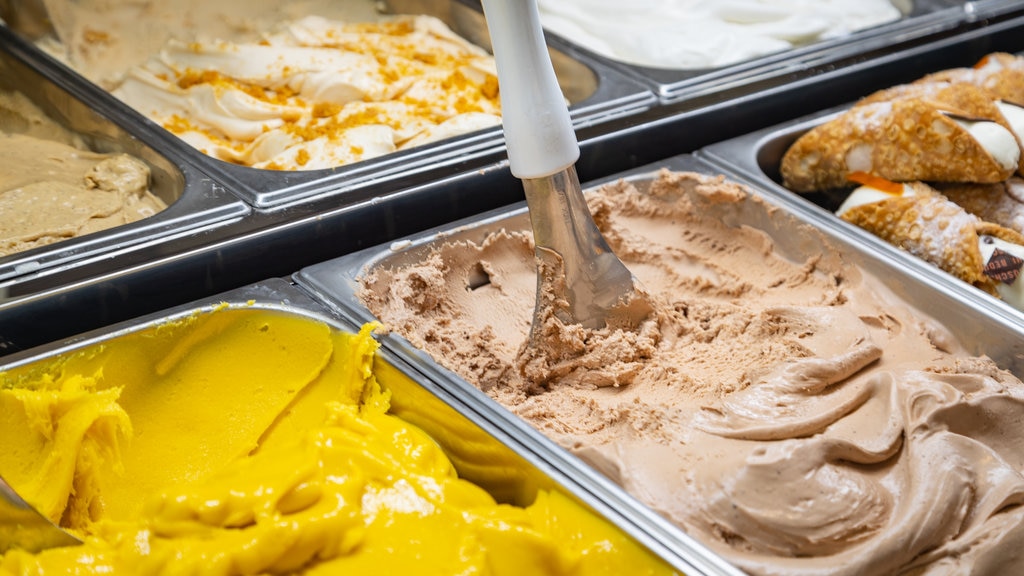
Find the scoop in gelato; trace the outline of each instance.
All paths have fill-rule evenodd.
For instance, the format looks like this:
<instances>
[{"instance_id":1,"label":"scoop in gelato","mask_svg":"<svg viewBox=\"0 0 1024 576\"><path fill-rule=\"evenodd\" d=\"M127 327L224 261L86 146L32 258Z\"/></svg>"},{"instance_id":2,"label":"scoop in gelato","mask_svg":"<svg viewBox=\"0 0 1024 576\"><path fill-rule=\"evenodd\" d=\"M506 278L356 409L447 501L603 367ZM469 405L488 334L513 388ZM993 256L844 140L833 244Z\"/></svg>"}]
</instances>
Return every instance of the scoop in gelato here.
<instances>
[{"instance_id":1,"label":"scoop in gelato","mask_svg":"<svg viewBox=\"0 0 1024 576\"><path fill-rule=\"evenodd\" d=\"M528 231L502 230L477 241L459 237L430 244L423 257L396 266L373 265L362 277L361 300L387 326L590 464L738 567L754 574L854 574L1018 571L1024 524L1019 421L1024 415L1024 383L987 358L969 355L944 328L889 291L881 281L847 262L818 231L793 223L772 227L784 214L743 187L714 177L664 171L645 187L621 180L588 194L591 209L607 241L652 296L656 311L636 332L552 324L542 354L525 353L536 287L532 240Z\"/></svg>"}]
</instances>

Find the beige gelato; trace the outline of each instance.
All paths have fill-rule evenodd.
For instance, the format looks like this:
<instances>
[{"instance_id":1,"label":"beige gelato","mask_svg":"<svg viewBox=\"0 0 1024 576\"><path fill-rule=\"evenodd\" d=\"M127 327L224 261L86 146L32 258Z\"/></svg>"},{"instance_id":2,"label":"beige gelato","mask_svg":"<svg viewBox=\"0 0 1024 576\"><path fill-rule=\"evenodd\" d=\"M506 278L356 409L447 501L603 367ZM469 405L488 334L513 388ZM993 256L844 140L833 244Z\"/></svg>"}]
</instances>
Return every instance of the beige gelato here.
<instances>
[{"instance_id":1,"label":"beige gelato","mask_svg":"<svg viewBox=\"0 0 1024 576\"><path fill-rule=\"evenodd\" d=\"M140 220L166 208L166 204L149 191L149 167L139 160L124 154L103 154L88 151L79 138L50 119L21 93L0 92L0 151L5 167L0 176L0 257Z\"/></svg>"},{"instance_id":2,"label":"beige gelato","mask_svg":"<svg viewBox=\"0 0 1024 576\"><path fill-rule=\"evenodd\" d=\"M209 156L235 164L272 170L311 170L341 166L501 124L494 60L487 52L455 34L444 22L431 16L367 16L366 2L349 2L349 13L369 19L329 19L318 15L268 20L269 9L250 20L225 15L232 2L216 2L202 11L213 19L180 21L145 2L138 6L113 3L96 7L96 14L75 6L55 8L64 45L49 46L68 63L130 105ZM158 34L160 45L130 29L132 14L182 26ZM115 16L110 22L99 19L105 12Z\"/></svg>"},{"instance_id":3,"label":"beige gelato","mask_svg":"<svg viewBox=\"0 0 1024 576\"><path fill-rule=\"evenodd\" d=\"M1024 416L1024 384L987 358L967 355L946 330L888 291L880 281L852 266L813 229L791 229L812 252L799 262L779 255L771 233L745 225L727 224L722 215L755 215L767 222L775 209L740 186L697 174L665 172L644 192L623 181L588 196L595 218L610 244L652 296L657 311L635 332L560 325L553 319L545 328L550 349L521 353L530 325L536 284L531 236L526 232L504 231L477 242L442 242L423 261L400 269L375 268L362 279L361 299L389 326L599 470L740 568L758 574L1014 573L1024 567L1024 489L1021 421Z\"/></svg>"}]
</instances>

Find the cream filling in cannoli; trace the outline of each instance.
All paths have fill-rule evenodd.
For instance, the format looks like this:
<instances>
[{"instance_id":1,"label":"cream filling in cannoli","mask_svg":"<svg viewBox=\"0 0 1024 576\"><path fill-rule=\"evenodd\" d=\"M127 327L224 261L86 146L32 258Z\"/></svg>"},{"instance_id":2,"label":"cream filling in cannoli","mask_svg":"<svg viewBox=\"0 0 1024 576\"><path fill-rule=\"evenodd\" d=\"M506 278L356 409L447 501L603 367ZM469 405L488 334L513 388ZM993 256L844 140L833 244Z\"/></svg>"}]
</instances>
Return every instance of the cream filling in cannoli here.
<instances>
[{"instance_id":1,"label":"cream filling in cannoli","mask_svg":"<svg viewBox=\"0 0 1024 576\"><path fill-rule=\"evenodd\" d=\"M1016 139L1012 133L997 123L989 121L975 121L950 116L952 119L968 131L971 135L1003 169L1016 169L1020 158L1021 151Z\"/></svg>"},{"instance_id":2,"label":"cream filling in cannoli","mask_svg":"<svg viewBox=\"0 0 1024 576\"><path fill-rule=\"evenodd\" d=\"M1024 310L1024 279L1016 278L1021 272L1021 267L1024 263L1024 247L992 236L982 235L979 239L979 248L987 269L988 267L1000 268L1001 277L997 277L996 289L1003 300L1016 309ZM997 255L997 250L1003 253L998 261L994 261L993 256Z\"/></svg>"},{"instance_id":3,"label":"cream filling in cannoli","mask_svg":"<svg viewBox=\"0 0 1024 576\"><path fill-rule=\"evenodd\" d=\"M1013 104L1002 101L997 101L996 104L1002 114L1019 140L1024 141L1024 108Z\"/></svg>"},{"instance_id":4,"label":"cream filling in cannoli","mask_svg":"<svg viewBox=\"0 0 1024 576\"><path fill-rule=\"evenodd\" d=\"M859 206L866 205L882 201L889 198L897 196L914 196L914 191L910 186L904 185L901 186L902 194L896 194L892 192L882 190L867 185L863 185L855 189L844 201L836 211L836 216L841 216L849 210Z\"/></svg>"}]
</instances>

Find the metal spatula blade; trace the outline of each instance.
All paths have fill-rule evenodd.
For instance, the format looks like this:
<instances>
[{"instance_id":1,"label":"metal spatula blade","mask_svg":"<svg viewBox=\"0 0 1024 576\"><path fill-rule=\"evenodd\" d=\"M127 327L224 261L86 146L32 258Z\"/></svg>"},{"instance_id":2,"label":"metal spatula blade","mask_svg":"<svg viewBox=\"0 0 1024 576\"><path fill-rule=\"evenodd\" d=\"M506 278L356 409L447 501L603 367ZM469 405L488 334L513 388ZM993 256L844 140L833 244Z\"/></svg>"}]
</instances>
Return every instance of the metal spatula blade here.
<instances>
[{"instance_id":1,"label":"metal spatula blade","mask_svg":"<svg viewBox=\"0 0 1024 576\"><path fill-rule=\"evenodd\" d=\"M512 174L522 179L535 239L537 259L543 263L538 281L538 299L531 334L537 333L542 293L568 304L558 313L561 321L599 329L610 324L637 324L649 311L648 307L635 305L640 300L633 276L609 247L596 225L583 197L574 165L579 156L579 150L565 101L557 82L543 36L535 0L482 0L498 71L504 131Z\"/></svg>"},{"instance_id":2,"label":"metal spatula blade","mask_svg":"<svg viewBox=\"0 0 1024 576\"><path fill-rule=\"evenodd\" d=\"M80 540L56 525L22 498L0 476L0 555L11 549L18 548L31 552L36 552L49 548L79 544Z\"/></svg>"}]
</instances>

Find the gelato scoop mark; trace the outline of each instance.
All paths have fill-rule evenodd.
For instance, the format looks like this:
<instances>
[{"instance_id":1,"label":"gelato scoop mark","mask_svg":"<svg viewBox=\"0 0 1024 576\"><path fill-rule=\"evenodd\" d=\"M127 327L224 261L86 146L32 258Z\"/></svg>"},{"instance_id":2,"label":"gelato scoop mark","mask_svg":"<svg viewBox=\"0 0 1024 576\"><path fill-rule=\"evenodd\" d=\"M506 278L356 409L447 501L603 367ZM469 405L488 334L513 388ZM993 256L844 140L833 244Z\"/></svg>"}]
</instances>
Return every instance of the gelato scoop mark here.
<instances>
[{"instance_id":1,"label":"gelato scoop mark","mask_svg":"<svg viewBox=\"0 0 1024 576\"><path fill-rule=\"evenodd\" d=\"M396 16L373 23L347 23L311 16L287 24L256 42L170 40L164 48L142 65L131 68L112 93L211 157L242 165L275 170L313 170L348 164L500 124L500 107L493 57L458 36L437 19L426 16Z\"/></svg>"},{"instance_id":2,"label":"gelato scoop mark","mask_svg":"<svg viewBox=\"0 0 1024 576\"><path fill-rule=\"evenodd\" d=\"M144 219L166 208L166 203L149 191L150 169L142 161L124 154L102 154L88 151L79 137L69 132L48 117L19 92L0 93L0 142L5 168L0 175L0 257Z\"/></svg>"},{"instance_id":3,"label":"gelato scoop mark","mask_svg":"<svg viewBox=\"0 0 1024 576\"><path fill-rule=\"evenodd\" d=\"M382 383L404 375L377 362L371 324L356 334L335 331L315 320L261 309L233 308L200 313L43 362L18 367L0 375L0 469L16 490L85 541L82 545L49 549L34 555L15 548L0 556L0 574L327 574L350 573L614 575L676 573L616 528L556 490L535 491L527 505L501 504L481 487L459 477L452 460L426 431L393 414L392 394ZM482 443L471 465L507 476L515 462Z\"/></svg>"},{"instance_id":4,"label":"gelato scoop mark","mask_svg":"<svg viewBox=\"0 0 1024 576\"><path fill-rule=\"evenodd\" d=\"M361 298L379 319L470 382L483 383L485 392L742 569L755 574L867 574L1019 571L1024 534L1021 420L1024 416L1024 383L986 358L967 355L946 330L891 293L878 279L849 264L820 234L792 220L739 185L697 174L663 172L651 181L613 183L588 194L588 202L607 241L652 295L656 311L635 349L620 345L634 335L566 326L565 348L592 346L574 370L552 364L544 387L531 386L513 366L529 329L536 278L527 233L501 231L480 242L437 240L428 258L391 268L380 264L363 276ZM444 267L431 289L437 305L414 311L399 297L409 276L424 278L437 264ZM489 289L464 290L466 272L483 264L491 272ZM471 352L488 349L486 369ZM599 387L594 378L620 385ZM606 350L604 362L589 361Z\"/></svg>"}]
</instances>

